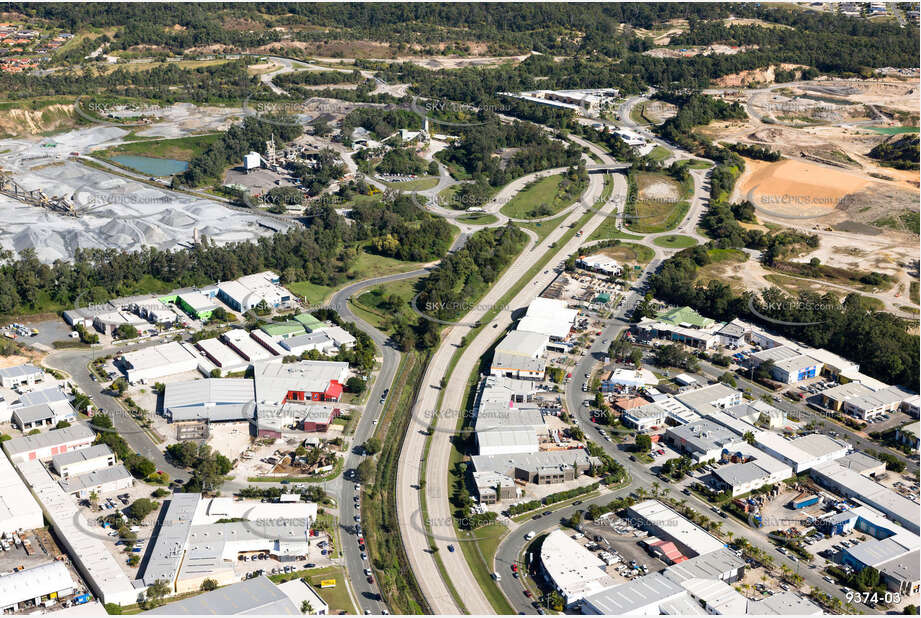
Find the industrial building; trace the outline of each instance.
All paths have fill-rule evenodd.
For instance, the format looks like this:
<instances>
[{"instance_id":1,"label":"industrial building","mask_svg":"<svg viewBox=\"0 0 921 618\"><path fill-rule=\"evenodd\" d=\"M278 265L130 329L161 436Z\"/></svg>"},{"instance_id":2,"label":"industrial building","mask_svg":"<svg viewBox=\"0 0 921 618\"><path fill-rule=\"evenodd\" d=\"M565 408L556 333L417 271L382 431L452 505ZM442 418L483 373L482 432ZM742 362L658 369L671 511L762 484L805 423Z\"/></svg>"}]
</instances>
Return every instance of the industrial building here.
<instances>
[{"instance_id":1,"label":"industrial building","mask_svg":"<svg viewBox=\"0 0 921 618\"><path fill-rule=\"evenodd\" d=\"M269 270L259 273L245 276L233 281L219 284L217 296L222 301L237 312L246 312L262 303L269 308L278 308L291 302L293 297L291 293L279 284L280 277Z\"/></svg>"},{"instance_id":2,"label":"industrial building","mask_svg":"<svg viewBox=\"0 0 921 618\"><path fill-rule=\"evenodd\" d=\"M89 447L95 439L95 433L87 426L81 423L77 423L65 428L57 429L34 435L14 438L3 443L3 448L14 463L35 460L47 461L56 455L71 451Z\"/></svg>"},{"instance_id":3,"label":"industrial building","mask_svg":"<svg viewBox=\"0 0 921 618\"><path fill-rule=\"evenodd\" d=\"M65 479L115 465L116 461L115 455L106 444L98 444L86 448L57 455L52 458L52 466L59 476Z\"/></svg>"},{"instance_id":4,"label":"industrial building","mask_svg":"<svg viewBox=\"0 0 921 618\"><path fill-rule=\"evenodd\" d=\"M176 342L168 342L126 353L117 359L116 364L125 374L130 383L148 383L169 375L197 370L202 361L201 357L192 345Z\"/></svg>"},{"instance_id":5,"label":"industrial building","mask_svg":"<svg viewBox=\"0 0 921 618\"><path fill-rule=\"evenodd\" d=\"M171 421L208 420L209 422L251 420L254 416L255 407L254 380L235 378L210 378L185 382L172 382L165 385L163 400L163 413Z\"/></svg>"},{"instance_id":6,"label":"industrial building","mask_svg":"<svg viewBox=\"0 0 921 618\"><path fill-rule=\"evenodd\" d=\"M562 530L554 530L545 537L540 549L540 565L545 576L563 598L567 607L571 606L581 601L584 597L615 586L617 582L605 572L605 563Z\"/></svg>"},{"instance_id":7,"label":"industrial building","mask_svg":"<svg viewBox=\"0 0 921 618\"><path fill-rule=\"evenodd\" d=\"M543 379L546 368L546 360L539 358L531 358L524 356L498 352L494 354L490 369L490 375L507 377L515 379L522 379L539 381Z\"/></svg>"},{"instance_id":8,"label":"industrial building","mask_svg":"<svg viewBox=\"0 0 921 618\"><path fill-rule=\"evenodd\" d=\"M156 331L156 327L152 325L145 319L128 311L119 310L109 312L96 315L93 319L92 325L96 330L105 335L114 337L119 327L124 326L130 326L135 328L138 332L142 334Z\"/></svg>"},{"instance_id":9,"label":"industrial building","mask_svg":"<svg viewBox=\"0 0 921 618\"><path fill-rule=\"evenodd\" d=\"M210 297L198 291L187 291L178 294L171 300L191 317L203 321L209 319L214 310L221 306ZM167 299L160 299L167 303Z\"/></svg>"},{"instance_id":10,"label":"industrial building","mask_svg":"<svg viewBox=\"0 0 921 618\"><path fill-rule=\"evenodd\" d=\"M94 534L90 533L90 525L79 511L72 497L63 491L59 484L55 482L41 463L35 459L15 464L40 504L45 516L55 531L58 541L93 592L102 602L123 605L133 604L144 591L144 586L136 587L128 578L101 540Z\"/></svg>"},{"instance_id":11,"label":"industrial building","mask_svg":"<svg viewBox=\"0 0 921 618\"><path fill-rule=\"evenodd\" d=\"M496 354L506 354L510 356L517 356L534 359L540 358L546 351L547 344L549 343L549 337L546 335L525 331L515 330L508 333L497 345L495 349Z\"/></svg>"},{"instance_id":12,"label":"industrial building","mask_svg":"<svg viewBox=\"0 0 921 618\"><path fill-rule=\"evenodd\" d=\"M916 422L904 426L896 430L896 440L914 450L918 450L919 446L919 436L921 436L921 422Z\"/></svg>"},{"instance_id":13,"label":"industrial building","mask_svg":"<svg viewBox=\"0 0 921 618\"><path fill-rule=\"evenodd\" d=\"M263 503L241 502L228 498L203 499L200 494L177 493L173 495L163 514L149 558L141 578L147 586L160 579L168 583L173 593L197 591L205 579L215 579L221 586L238 580L233 568L241 554L268 553L282 561L304 560L309 554L309 539L310 529L317 516L317 505L312 503Z\"/></svg>"},{"instance_id":14,"label":"industrial building","mask_svg":"<svg viewBox=\"0 0 921 618\"><path fill-rule=\"evenodd\" d=\"M330 336L324 331L317 331L279 339L278 345L282 347L285 355L291 355L300 356L307 352L316 351L324 355L334 355L337 351L337 346Z\"/></svg>"},{"instance_id":15,"label":"industrial building","mask_svg":"<svg viewBox=\"0 0 921 618\"><path fill-rule=\"evenodd\" d=\"M872 419L883 414L895 412L901 407L902 402L910 397L912 394L894 385L871 393L865 393L845 400L842 407L842 411L848 414L864 420Z\"/></svg>"},{"instance_id":16,"label":"industrial building","mask_svg":"<svg viewBox=\"0 0 921 618\"><path fill-rule=\"evenodd\" d=\"M668 427L665 436L665 441L673 448L688 455L696 462L701 462L720 459L725 449L731 449L742 440L734 431L710 420L701 420L676 427Z\"/></svg>"},{"instance_id":17,"label":"industrial building","mask_svg":"<svg viewBox=\"0 0 921 618\"><path fill-rule=\"evenodd\" d=\"M748 493L764 486L778 483L793 476L792 468L755 448L745 444L746 449L740 445L730 457L733 460L740 459L745 461L721 466L713 474L722 486L730 491L733 497ZM754 456L753 452L759 453Z\"/></svg>"},{"instance_id":18,"label":"industrial building","mask_svg":"<svg viewBox=\"0 0 921 618\"><path fill-rule=\"evenodd\" d=\"M13 405L13 407L24 407L36 405L44 403L51 404L62 401L70 401L70 397L59 387L56 386L40 390L23 393Z\"/></svg>"},{"instance_id":19,"label":"industrial building","mask_svg":"<svg viewBox=\"0 0 921 618\"><path fill-rule=\"evenodd\" d=\"M312 609L304 613L308 615L328 615L329 611L329 606L322 598L304 578L292 580L279 584L278 587L293 603L295 607L299 609L304 606L308 606Z\"/></svg>"},{"instance_id":20,"label":"industrial building","mask_svg":"<svg viewBox=\"0 0 921 618\"><path fill-rule=\"evenodd\" d=\"M503 475L510 479L537 484L555 484L572 480L602 464L599 459L591 456L583 448L559 451L545 451L529 453L496 455L472 455L472 472L490 472Z\"/></svg>"},{"instance_id":21,"label":"industrial building","mask_svg":"<svg viewBox=\"0 0 921 618\"><path fill-rule=\"evenodd\" d=\"M255 339L253 339L247 331L243 329L233 329L223 333L220 337L221 341L247 362L251 364L263 360L273 358L274 354Z\"/></svg>"},{"instance_id":22,"label":"industrial building","mask_svg":"<svg viewBox=\"0 0 921 618\"><path fill-rule=\"evenodd\" d=\"M91 494L101 495L130 488L134 485L134 478L123 464L117 464L112 466L99 469L79 475L74 475L60 481L61 488L67 493L81 499L89 498Z\"/></svg>"},{"instance_id":23,"label":"industrial building","mask_svg":"<svg viewBox=\"0 0 921 618\"><path fill-rule=\"evenodd\" d=\"M225 344L220 338L216 337L197 341L194 345L196 349L216 368L225 373L233 373L246 370L251 364L233 349Z\"/></svg>"},{"instance_id":24,"label":"industrial building","mask_svg":"<svg viewBox=\"0 0 921 618\"><path fill-rule=\"evenodd\" d=\"M306 329L304 325L296 319L282 322L274 322L261 325L258 329L275 340L282 340L305 334L305 332L313 332Z\"/></svg>"},{"instance_id":25,"label":"industrial building","mask_svg":"<svg viewBox=\"0 0 921 618\"><path fill-rule=\"evenodd\" d=\"M301 615L300 609L284 591L264 576L254 578L234 583L206 593L175 601L143 613L157 615L190 615L194 616L207 615Z\"/></svg>"},{"instance_id":26,"label":"industrial building","mask_svg":"<svg viewBox=\"0 0 921 618\"><path fill-rule=\"evenodd\" d=\"M475 472L471 475L477 494L477 501L481 504L489 505L505 501L516 501L521 495L519 488L513 479L506 475L491 471Z\"/></svg>"},{"instance_id":27,"label":"industrial building","mask_svg":"<svg viewBox=\"0 0 921 618\"><path fill-rule=\"evenodd\" d=\"M675 396L675 398L687 407L701 414L705 414L714 408L727 408L742 404L742 392L721 383L717 383L697 389L686 391Z\"/></svg>"},{"instance_id":28,"label":"industrial building","mask_svg":"<svg viewBox=\"0 0 921 618\"><path fill-rule=\"evenodd\" d=\"M657 428L664 425L668 414L661 406L656 403L650 403L624 411L621 416L621 422L628 427L640 431L646 431Z\"/></svg>"},{"instance_id":29,"label":"industrial building","mask_svg":"<svg viewBox=\"0 0 921 618\"><path fill-rule=\"evenodd\" d=\"M254 374L256 400L258 405L277 405L288 402L319 401L339 401L344 389L344 385L349 373L349 367L347 362L315 361L302 361L295 363L265 362L256 364Z\"/></svg>"},{"instance_id":30,"label":"industrial building","mask_svg":"<svg viewBox=\"0 0 921 618\"><path fill-rule=\"evenodd\" d=\"M11 418L14 425L23 432L38 428L56 426L60 421L73 422L77 419L76 411L67 400L61 400L50 403L42 403L26 406L17 406L12 409Z\"/></svg>"},{"instance_id":31,"label":"industrial building","mask_svg":"<svg viewBox=\"0 0 921 618\"><path fill-rule=\"evenodd\" d=\"M628 514L638 522L645 522L640 527L661 539L666 539L674 542L683 555L689 558L708 554L724 547L724 543L701 528L688 520L663 503L655 500L646 500L628 508Z\"/></svg>"},{"instance_id":32,"label":"industrial building","mask_svg":"<svg viewBox=\"0 0 921 618\"><path fill-rule=\"evenodd\" d=\"M617 261L603 254L596 254L598 255L580 256L576 261L576 266L590 271L595 272L609 276L615 276L621 273L622 267Z\"/></svg>"},{"instance_id":33,"label":"industrial building","mask_svg":"<svg viewBox=\"0 0 921 618\"><path fill-rule=\"evenodd\" d=\"M44 375L44 370L29 363L10 367L0 368L0 386L11 389L15 389L24 386L31 386L42 380Z\"/></svg>"},{"instance_id":34,"label":"industrial building","mask_svg":"<svg viewBox=\"0 0 921 618\"><path fill-rule=\"evenodd\" d=\"M65 564L59 561L53 561L48 563L15 572L8 575L0 576L0 613L5 613L9 611L16 613L21 609L21 604L30 603L34 607L40 607L44 601L71 596L76 586Z\"/></svg>"},{"instance_id":35,"label":"industrial building","mask_svg":"<svg viewBox=\"0 0 921 618\"><path fill-rule=\"evenodd\" d=\"M601 380L601 388L602 392L611 392L618 386L625 386L637 388L657 384L659 380L649 369L635 369L615 368L605 377Z\"/></svg>"},{"instance_id":36,"label":"industrial building","mask_svg":"<svg viewBox=\"0 0 921 618\"><path fill-rule=\"evenodd\" d=\"M41 508L19 476L7 456L0 453L0 535L7 537L19 530L31 530L44 526Z\"/></svg>"},{"instance_id":37,"label":"industrial building","mask_svg":"<svg viewBox=\"0 0 921 618\"><path fill-rule=\"evenodd\" d=\"M772 379L785 384L792 384L815 377L820 374L823 363L816 359L801 352L798 346L780 345L753 353L750 357L750 361L755 368L766 362L771 360L770 372Z\"/></svg>"},{"instance_id":38,"label":"industrial building","mask_svg":"<svg viewBox=\"0 0 921 618\"><path fill-rule=\"evenodd\" d=\"M565 301L561 300L538 297L531 302L524 316L517 326L517 330L538 333L546 336L552 341L563 341L567 339L579 313L577 309L569 309Z\"/></svg>"},{"instance_id":39,"label":"industrial building","mask_svg":"<svg viewBox=\"0 0 921 618\"><path fill-rule=\"evenodd\" d=\"M770 431L760 431L754 433L756 445L767 453L791 466L796 475L824 463L833 461L846 455L850 449L848 443L840 442L822 434L812 434L790 440Z\"/></svg>"},{"instance_id":40,"label":"industrial building","mask_svg":"<svg viewBox=\"0 0 921 618\"><path fill-rule=\"evenodd\" d=\"M879 511L917 536L921 531L918 519L919 505L888 488L860 474L833 461L828 461L811 467L811 476L819 484L844 497L856 500Z\"/></svg>"},{"instance_id":41,"label":"industrial building","mask_svg":"<svg viewBox=\"0 0 921 618\"><path fill-rule=\"evenodd\" d=\"M582 613L588 615L657 615L661 614L686 615L693 615L701 613L698 606L691 600L682 586L668 579L661 573L654 573L585 596L581 608Z\"/></svg>"}]
</instances>

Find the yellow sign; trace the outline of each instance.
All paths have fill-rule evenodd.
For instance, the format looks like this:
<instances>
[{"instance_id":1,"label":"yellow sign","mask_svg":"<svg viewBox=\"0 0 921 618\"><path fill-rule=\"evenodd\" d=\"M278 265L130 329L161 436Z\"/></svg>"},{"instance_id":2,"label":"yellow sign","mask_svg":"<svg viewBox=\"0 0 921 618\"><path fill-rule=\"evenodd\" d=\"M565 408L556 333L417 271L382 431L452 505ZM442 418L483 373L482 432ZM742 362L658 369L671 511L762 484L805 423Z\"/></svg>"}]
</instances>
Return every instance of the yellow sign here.
<instances>
[{"instance_id":1,"label":"yellow sign","mask_svg":"<svg viewBox=\"0 0 921 618\"><path fill-rule=\"evenodd\" d=\"M336 583L337 583L336 579L325 579L327 580L322 580L320 583L320 587L323 588L329 588L336 587Z\"/></svg>"}]
</instances>

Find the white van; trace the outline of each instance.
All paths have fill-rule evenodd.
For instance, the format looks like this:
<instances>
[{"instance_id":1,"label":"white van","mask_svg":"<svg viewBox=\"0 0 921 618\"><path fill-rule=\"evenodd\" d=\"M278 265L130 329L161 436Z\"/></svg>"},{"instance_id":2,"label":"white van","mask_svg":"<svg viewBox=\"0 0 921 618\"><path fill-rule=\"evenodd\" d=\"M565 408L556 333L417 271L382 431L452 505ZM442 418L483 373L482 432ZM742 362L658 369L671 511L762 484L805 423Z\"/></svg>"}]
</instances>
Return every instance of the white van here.
<instances>
[{"instance_id":1,"label":"white van","mask_svg":"<svg viewBox=\"0 0 921 618\"><path fill-rule=\"evenodd\" d=\"M525 537L525 540L529 540L533 539L536 535L537 534L533 531L526 533Z\"/></svg>"}]
</instances>

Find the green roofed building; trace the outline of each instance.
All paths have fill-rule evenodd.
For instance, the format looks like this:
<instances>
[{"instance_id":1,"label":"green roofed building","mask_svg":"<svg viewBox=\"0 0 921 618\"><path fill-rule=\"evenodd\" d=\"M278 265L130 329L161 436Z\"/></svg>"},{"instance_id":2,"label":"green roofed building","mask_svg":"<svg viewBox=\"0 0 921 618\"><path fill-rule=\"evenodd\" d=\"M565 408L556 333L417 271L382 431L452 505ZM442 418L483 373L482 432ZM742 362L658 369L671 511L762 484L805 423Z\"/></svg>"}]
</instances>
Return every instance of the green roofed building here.
<instances>
[{"instance_id":1,"label":"green roofed building","mask_svg":"<svg viewBox=\"0 0 921 618\"><path fill-rule=\"evenodd\" d=\"M295 316L293 319L300 323L307 332L314 332L328 327L325 323L308 313L302 313Z\"/></svg>"},{"instance_id":2,"label":"green roofed building","mask_svg":"<svg viewBox=\"0 0 921 618\"><path fill-rule=\"evenodd\" d=\"M669 310L659 314L656 316L656 320L676 326L688 326L696 328L708 328L716 322L712 319L702 316L690 307L686 306Z\"/></svg>"},{"instance_id":3,"label":"green roofed building","mask_svg":"<svg viewBox=\"0 0 921 618\"><path fill-rule=\"evenodd\" d=\"M263 332L272 337L279 337L283 339L287 339L294 336L304 334L306 328L302 324L296 321L289 320L281 323L270 323L259 327Z\"/></svg>"}]
</instances>

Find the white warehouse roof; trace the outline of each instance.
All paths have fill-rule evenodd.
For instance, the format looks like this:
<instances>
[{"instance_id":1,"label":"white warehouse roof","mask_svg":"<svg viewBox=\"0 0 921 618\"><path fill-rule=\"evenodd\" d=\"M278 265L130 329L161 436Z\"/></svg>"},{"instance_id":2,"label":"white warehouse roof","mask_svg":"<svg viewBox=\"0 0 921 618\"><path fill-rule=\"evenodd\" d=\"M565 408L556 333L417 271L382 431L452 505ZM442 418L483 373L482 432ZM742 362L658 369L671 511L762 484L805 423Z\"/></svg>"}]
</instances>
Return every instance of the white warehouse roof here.
<instances>
[{"instance_id":1,"label":"white warehouse roof","mask_svg":"<svg viewBox=\"0 0 921 618\"><path fill-rule=\"evenodd\" d=\"M540 557L545 570L568 604L576 602L587 596L615 586L617 582L605 573L605 563L561 530L555 530L545 538L541 547Z\"/></svg>"},{"instance_id":2,"label":"white warehouse roof","mask_svg":"<svg viewBox=\"0 0 921 618\"><path fill-rule=\"evenodd\" d=\"M41 509L5 454L0 453L0 534L10 534L19 529L27 530L41 527L43 522ZM4 606L1 601L0 606Z\"/></svg>"},{"instance_id":3,"label":"white warehouse roof","mask_svg":"<svg viewBox=\"0 0 921 618\"><path fill-rule=\"evenodd\" d=\"M0 607L5 607L29 600L33 600L48 594L75 589L76 585L64 563L59 560L47 563L7 575L0 578Z\"/></svg>"}]
</instances>

